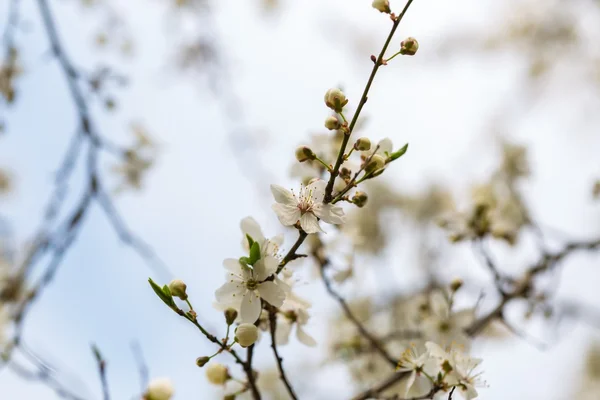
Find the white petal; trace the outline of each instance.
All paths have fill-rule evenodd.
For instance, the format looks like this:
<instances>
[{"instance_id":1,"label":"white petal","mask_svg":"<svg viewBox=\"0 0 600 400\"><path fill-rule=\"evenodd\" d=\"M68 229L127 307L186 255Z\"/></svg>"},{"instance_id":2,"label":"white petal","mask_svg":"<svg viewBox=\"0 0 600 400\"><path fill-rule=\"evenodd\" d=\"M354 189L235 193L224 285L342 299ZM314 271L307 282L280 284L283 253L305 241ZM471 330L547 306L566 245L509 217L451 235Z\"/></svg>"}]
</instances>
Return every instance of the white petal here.
<instances>
[{"instance_id":1,"label":"white petal","mask_svg":"<svg viewBox=\"0 0 600 400\"><path fill-rule=\"evenodd\" d=\"M453 325L457 328L461 328L462 329L467 327L472 324L475 319L475 309L466 309L455 313L451 317Z\"/></svg>"},{"instance_id":2,"label":"white petal","mask_svg":"<svg viewBox=\"0 0 600 400\"><path fill-rule=\"evenodd\" d=\"M284 345L288 343L289 341L289 336L291 332L291 324L286 320L279 320L278 318L278 323L276 329L276 343L279 345Z\"/></svg>"},{"instance_id":3,"label":"white petal","mask_svg":"<svg viewBox=\"0 0 600 400\"><path fill-rule=\"evenodd\" d=\"M407 378L406 386L405 397L408 397L408 394L415 381L416 377L416 371L412 370L412 371L408 379Z\"/></svg>"},{"instance_id":4,"label":"white petal","mask_svg":"<svg viewBox=\"0 0 600 400\"><path fill-rule=\"evenodd\" d=\"M307 186L306 190L311 193L311 197L313 198L315 202L322 202L324 197L326 187L327 183L323 180L319 179L320 180L316 180L312 183Z\"/></svg>"},{"instance_id":5,"label":"white petal","mask_svg":"<svg viewBox=\"0 0 600 400\"><path fill-rule=\"evenodd\" d=\"M276 307L281 307L285 299L286 295L282 288L278 286L273 282L268 281L262 283L258 285L258 291L260 294L260 296L270 304Z\"/></svg>"},{"instance_id":6,"label":"white petal","mask_svg":"<svg viewBox=\"0 0 600 400\"><path fill-rule=\"evenodd\" d=\"M292 192L279 185L272 184L270 187L274 198L277 203L289 205L297 205L297 200L294 196Z\"/></svg>"},{"instance_id":7,"label":"white petal","mask_svg":"<svg viewBox=\"0 0 600 400\"><path fill-rule=\"evenodd\" d=\"M282 289L286 294L290 293L291 290L291 286L289 285L281 279L276 275L275 274L274 281L278 286L282 288Z\"/></svg>"},{"instance_id":8,"label":"white petal","mask_svg":"<svg viewBox=\"0 0 600 400\"><path fill-rule=\"evenodd\" d=\"M237 302L239 300L246 289L240 282L234 282L227 282L217 289L215 293L216 300L220 303L228 304Z\"/></svg>"},{"instance_id":9,"label":"white petal","mask_svg":"<svg viewBox=\"0 0 600 400\"><path fill-rule=\"evenodd\" d=\"M297 325L296 328L297 337L299 341L307 346L312 347L316 346L316 342L314 338L312 338L309 334L304 331L300 325Z\"/></svg>"},{"instance_id":10,"label":"white petal","mask_svg":"<svg viewBox=\"0 0 600 400\"><path fill-rule=\"evenodd\" d=\"M272 205L272 208L275 212L280 222L285 226L289 226L293 225L300 219L301 215L300 211L296 205L286 205L277 203Z\"/></svg>"},{"instance_id":11,"label":"white petal","mask_svg":"<svg viewBox=\"0 0 600 400\"><path fill-rule=\"evenodd\" d=\"M327 223L339 225L345 223L344 213L342 208L338 206L333 206L329 204L324 204L320 203L313 206L313 210L315 215Z\"/></svg>"},{"instance_id":12,"label":"white petal","mask_svg":"<svg viewBox=\"0 0 600 400\"><path fill-rule=\"evenodd\" d=\"M431 294L430 301L430 305L432 312L433 310L434 315L442 319L448 319L450 312L450 306L448 300L441 291L435 291Z\"/></svg>"},{"instance_id":13,"label":"white petal","mask_svg":"<svg viewBox=\"0 0 600 400\"><path fill-rule=\"evenodd\" d=\"M391 139L387 138L383 138L378 144L379 148L377 152L379 154L386 155L386 153L390 155L393 151L393 145Z\"/></svg>"},{"instance_id":14,"label":"white petal","mask_svg":"<svg viewBox=\"0 0 600 400\"><path fill-rule=\"evenodd\" d=\"M301 216L300 220L300 224L303 230L308 234L320 232L325 232L321 228L316 217L312 212L308 212Z\"/></svg>"},{"instance_id":15,"label":"white petal","mask_svg":"<svg viewBox=\"0 0 600 400\"><path fill-rule=\"evenodd\" d=\"M239 276L243 275L242 274L242 264L238 261L240 260L232 258L228 258L223 261L223 265L225 269L229 272Z\"/></svg>"},{"instance_id":16,"label":"white petal","mask_svg":"<svg viewBox=\"0 0 600 400\"><path fill-rule=\"evenodd\" d=\"M240 314L242 321L248 323L253 323L259 318L261 311L261 301L258 295L253 291L247 291L244 295L241 305Z\"/></svg>"},{"instance_id":17,"label":"white petal","mask_svg":"<svg viewBox=\"0 0 600 400\"><path fill-rule=\"evenodd\" d=\"M244 235L243 240L247 242L245 235L249 235L253 240L262 243L265 239L263 234L261 228L255 219L251 217L247 217L242 219L240 223L240 227Z\"/></svg>"},{"instance_id":18,"label":"white petal","mask_svg":"<svg viewBox=\"0 0 600 400\"><path fill-rule=\"evenodd\" d=\"M271 256L267 256L264 258L259 260L254 266L254 278L259 281L262 281L266 279L274 273L275 273L278 267L278 260Z\"/></svg>"}]
</instances>

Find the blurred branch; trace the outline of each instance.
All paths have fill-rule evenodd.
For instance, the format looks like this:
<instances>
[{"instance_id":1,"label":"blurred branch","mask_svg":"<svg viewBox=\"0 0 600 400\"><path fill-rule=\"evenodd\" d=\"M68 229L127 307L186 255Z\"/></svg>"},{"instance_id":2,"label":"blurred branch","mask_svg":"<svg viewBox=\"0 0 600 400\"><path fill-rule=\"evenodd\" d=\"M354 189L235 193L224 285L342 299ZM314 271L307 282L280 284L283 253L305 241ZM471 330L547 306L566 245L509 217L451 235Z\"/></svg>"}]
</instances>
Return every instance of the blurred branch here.
<instances>
[{"instance_id":1,"label":"blurred branch","mask_svg":"<svg viewBox=\"0 0 600 400\"><path fill-rule=\"evenodd\" d=\"M149 381L149 369L145 360L140 343L136 341L132 341L131 346L132 352L134 356L138 370L140 381L140 387L142 393L147 388Z\"/></svg>"},{"instance_id":2,"label":"blurred branch","mask_svg":"<svg viewBox=\"0 0 600 400\"><path fill-rule=\"evenodd\" d=\"M110 393L107 379L106 374L106 362L104 358L96 345L92 345L92 350L96 360L102 388L103 396L103 400L110 400Z\"/></svg>"},{"instance_id":3,"label":"blurred branch","mask_svg":"<svg viewBox=\"0 0 600 400\"><path fill-rule=\"evenodd\" d=\"M279 370L280 378L284 384L290 396L293 400L297 400L297 397L287 377L283 367L283 358L279 355L276 342L276 331L277 325L276 310L270 309L269 312L269 321L271 337L271 347L273 351L276 361L278 370Z\"/></svg>"}]
</instances>

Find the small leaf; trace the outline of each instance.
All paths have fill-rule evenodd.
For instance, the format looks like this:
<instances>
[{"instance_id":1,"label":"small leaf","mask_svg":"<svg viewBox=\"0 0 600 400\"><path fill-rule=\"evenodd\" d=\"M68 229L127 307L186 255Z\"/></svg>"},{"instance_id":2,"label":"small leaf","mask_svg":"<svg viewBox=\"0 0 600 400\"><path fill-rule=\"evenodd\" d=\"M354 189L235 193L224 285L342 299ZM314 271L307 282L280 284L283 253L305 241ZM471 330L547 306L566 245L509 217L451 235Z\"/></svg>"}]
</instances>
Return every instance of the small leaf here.
<instances>
[{"instance_id":1,"label":"small leaf","mask_svg":"<svg viewBox=\"0 0 600 400\"><path fill-rule=\"evenodd\" d=\"M161 290L161 287L154 282L150 277L148 280L152 288L157 295L164 303L170 307L174 305L174 302L171 296L166 294L163 287ZM168 291L168 286L167 289ZM169 293L170 295L170 290Z\"/></svg>"},{"instance_id":2,"label":"small leaf","mask_svg":"<svg viewBox=\"0 0 600 400\"><path fill-rule=\"evenodd\" d=\"M247 257L244 256L239 258L239 262L243 265L241 266L246 266L251 263L250 262L251 260Z\"/></svg>"},{"instance_id":3,"label":"small leaf","mask_svg":"<svg viewBox=\"0 0 600 400\"><path fill-rule=\"evenodd\" d=\"M261 255L260 250L260 246L258 242L254 242L251 247L250 250L250 259L248 264L253 265L260 259Z\"/></svg>"},{"instance_id":4,"label":"small leaf","mask_svg":"<svg viewBox=\"0 0 600 400\"><path fill-rule=\"evenodd\" d=\"M255 242L251 236L247 234L246 233L246 237L248 242L249 248L251 248Z\"/></svg>"},{"instance_id":5,"label":"small leaf","mask_svg":"<svg viewBox=\"0 0 600 400\"><path fill-rule=\"evenodd\" d=\"M162 292L167 296L170 298L172 298L172 295L170 290L168 286L168 285L165 284L162 288Z\"/></svg>"},{"instance_id":6,"label":"small leaf","mask_svg":"<svg viewBox=\"0 0 600 400\"><path fill-rule=\"evenodd\" d=\"M397 151L393 153L389 156L389 161L393 161L399 158L405 154L408 148L408 143L402 147L402 148Z\"/></svg>"},{"instance_id":7,"label":"small leaf","mask_svg":"<svg viewBox=\"0 0 600 400\"><path fill-rule=\"evenodd\" d=\"M100 363L103 359L103 358L98 347L94 344L92 344L91 347L92 351L97 362Z\"/></svg>"}]
</instances>

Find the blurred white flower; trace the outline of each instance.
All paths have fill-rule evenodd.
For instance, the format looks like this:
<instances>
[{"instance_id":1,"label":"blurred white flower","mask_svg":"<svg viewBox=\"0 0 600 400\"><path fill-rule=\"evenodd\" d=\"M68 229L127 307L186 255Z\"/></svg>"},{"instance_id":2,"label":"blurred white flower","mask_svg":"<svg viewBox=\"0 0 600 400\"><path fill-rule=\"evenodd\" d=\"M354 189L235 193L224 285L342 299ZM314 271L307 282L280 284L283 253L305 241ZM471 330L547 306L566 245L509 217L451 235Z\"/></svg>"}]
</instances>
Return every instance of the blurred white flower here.
<instances>
[{"instance_id":1,"label":"blurred white flower","mask_svg":"<svg viewBox=\"0 0 600 400\"><path fill-rule=\"evenodd\" d=\"M474 309L467 309L456 312L451 311L451 304L449 298L441 291L436 290L431 293L429 303L430 314L422 321L422 326L426 337L434 341L443 345L453 343L457 343L465 346L469 346L470 340L464 331L475 319Z\"/></svg>"},{"instance_id":2,"label":"blurred white flower","mask_svg":"<svg viewBox=\"0 0 600 400\"><path fill-rule=\"evenodd\" d=\"M259 318L261 310L261 298L276 307L282 307L286 294L284 290L274 282L265 280L276 272L278 265L277 260L271 256L266 256L255 263L253 268L244 265L235 259L226 259L223 264L225 268L229 273L227 277L228 281L218 289L215 293L217 301L230 306L236 304L241 297L240 312L240 317L243 322L253 323Z\"/></svg>"},{"instance_id":3,"label":"blurred white flower","mask_svg":"<svg viewBox=\"0 0 600 400\"><path fill-rule=\"evenodd\" d=\"M278 320L276 334L276 343L283 346L289 342L289 336L294 325L296 328L296 335L299 341L304 344L311 347L316 346L316 342L314 338L307 333L304 329L304 327L308 322L310 316L304 308L300 307L286 311L282 311L278 316Z\"/></svg>"},{"instance_id":4,"label":"blurred white flower","mask_svg":"<svg viewBox=\"0 0 600 400\"><path fill-rule=\"evenodd\" d=\"M305 187L302 187L298 197L291 191L277 185L271 185L271 190L276 202L272 207L278 217L280 222L285 226L292 226L299 222L302 229L308 233L312 233L323 232L318 222L318 217L329 224L344 224L344 213L341 207L323 203L323 200L325 192L326 182L322 180L317 180Z\"/></svg>"},{"instance_id":5,"label":"blurred white flower","mask_svg":"<svg viewBox=\"0 0 600 400\"><path fill-rule=\"evenodd\" d=\"M422 352L419 354L415 345L413 344L406 349L402 354L398 363L397 371L410 372L410 375L406 383L405 396L406 398L410 390L418 377L424 372L430 375L434 375L438 372L435 370L436 366L436 362L432 359L430 354L426 351Z\"/></svg>"},{"instance_id":6,"label":"blurred white flower","mask_svg":"<svg viewBox=\"0 0 600 400\"><path fill-rule=\"evenodd\" d=\"M172 398L174 391L173 384L169 378L156 378L149 382L144 398L146 400L169 400Z\"/></svg>"}]
</instances>

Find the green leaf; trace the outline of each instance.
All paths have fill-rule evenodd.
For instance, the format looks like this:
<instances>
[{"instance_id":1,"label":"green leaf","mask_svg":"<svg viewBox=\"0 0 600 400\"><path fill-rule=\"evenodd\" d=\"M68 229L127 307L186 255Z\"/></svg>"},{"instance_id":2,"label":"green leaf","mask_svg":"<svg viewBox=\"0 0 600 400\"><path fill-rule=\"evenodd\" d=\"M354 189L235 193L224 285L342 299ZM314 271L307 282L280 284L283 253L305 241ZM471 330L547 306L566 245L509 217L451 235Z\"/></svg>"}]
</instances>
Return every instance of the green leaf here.
<instances>
[{"instance_id":1,"label":"green leaf","mask_svg":"<svg viewBox=\"0 0 600 400\"><path fill-rule=\"evenodd\" d=\"M260 248L260 244L259 246L258 242L254 242L250 248L250 259L248 263L248 264L253 265L260 259L261 255Z\"/></svg>"},{"instance_id":2,"label":"green leaf","mask_svg":"<svg viewBox=\"0 0 600 400\"><path fill-rule=\"evenodd\" d=\"M402 148L397 151L393 153L389 156L389 161L393 161L403 156L407 151L408 147L408 143L402 147Z\"/></svg>"},{"instance_id":3,"label":"green leaf","mask_svg":"<svg viewBox=\"0 0 600 400\"><path fill-rule=\"evenodd\" d=\"M246 237L248 242L249 248L251 248L255 242L251 236L247 234L246 233Z\"/></svg>"},{"instance_id":4,"label":"green leaf","mask_svg":"<svg viewBox=\"0 0 600 400\"><path fill-rule=\"evenodd\" d=\"M162 288L158 285L150 278L148 280L152 288L157 295L164 303L170 307L174 306L174 302L169 290L167 286L166 285ZM165 292L165 286L167 290Z\"/></svg>"},{"instance_id":5,"label":"green leaf","mask_svg":"<svg viewBox=\"0 0 600 400\"><path fill-rule=\"evenodd\" d=\"M243 256L245 257L240 257L239 260L240 263L245 266L248 266L248 263L249 265L251 260L247 257Z\"/></svg>"}]
</instances>

